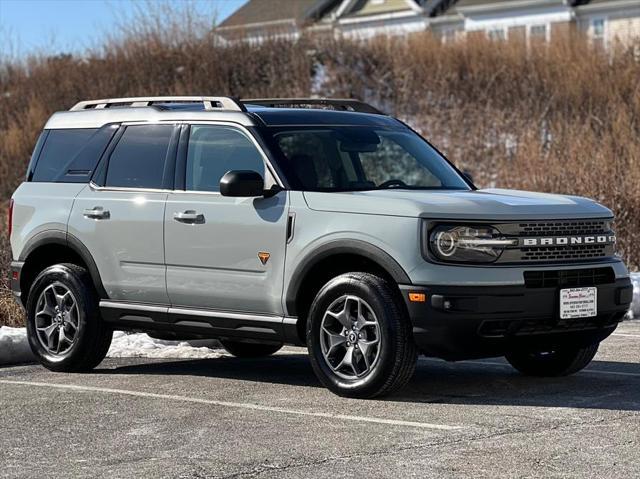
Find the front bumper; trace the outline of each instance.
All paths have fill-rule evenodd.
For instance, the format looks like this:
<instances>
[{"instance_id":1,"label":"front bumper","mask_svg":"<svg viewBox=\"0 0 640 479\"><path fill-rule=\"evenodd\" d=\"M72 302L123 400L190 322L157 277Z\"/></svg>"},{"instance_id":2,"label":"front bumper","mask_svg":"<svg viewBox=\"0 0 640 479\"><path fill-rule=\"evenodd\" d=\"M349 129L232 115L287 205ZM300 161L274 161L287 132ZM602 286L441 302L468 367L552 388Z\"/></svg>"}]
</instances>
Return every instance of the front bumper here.
<instances>
[{"instance_id":1,"label":"front bumper","mask_svg":"<svg viewBox=\"0 0 640 479\"><path fill-rule=\"evenodd\" d=\"M570 344L587 345L605 339L613 332L629 308L632 296L632 286L628 277L605 284L597 284L597 317L561 320L559 313L559 287L495 286L400 286L413 326L413 335L417 345L425 354L450 360L457 360L501 356L510 351L521 348L546 349ZM409 293L424 293L425 302L413 302L409 300Z\"/></svg>"}]
</instances>

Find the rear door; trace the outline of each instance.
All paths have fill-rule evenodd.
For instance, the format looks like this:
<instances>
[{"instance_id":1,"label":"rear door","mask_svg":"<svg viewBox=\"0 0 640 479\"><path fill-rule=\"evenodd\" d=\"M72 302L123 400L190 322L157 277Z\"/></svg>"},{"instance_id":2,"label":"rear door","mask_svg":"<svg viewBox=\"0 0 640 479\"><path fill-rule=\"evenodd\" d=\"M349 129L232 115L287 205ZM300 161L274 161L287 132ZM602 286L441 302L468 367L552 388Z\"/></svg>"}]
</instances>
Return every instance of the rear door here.
<instances>
[{"instance_id":1,"label":"rear door","mask_svg":"<svg viewBox=\"0 0 640 479\"><path fill-rule=\"evenodd\" d=\"M168 304L165 276L163 223L166 198L173 185L175 158L178 134L177 127L171 124L129 124L122 126L100 164L91 184L84 189L76 198L69 222L69 234L75 236L88 248L96 263L103 283L109 297L114 300L160 304Z\"/></svg>"},{"instance_id":2,"label":"rear door","mask_svg":"<svg viewBox=\"0 0 640 479\"><path fill-rule=\"evenodd\" d=\"M282 295L288 212L288 195L284 190L269 198L234 198L222 196L219 191L219 180L228 170L254 170L263 175L267 189L275 180L266 157L248 130L234 124L191 124L181 140L177 176L183 190L169 193L165 217L165 243L168 293L173 307L277 315L283 314Z\"/></svg>"}]
</instances>

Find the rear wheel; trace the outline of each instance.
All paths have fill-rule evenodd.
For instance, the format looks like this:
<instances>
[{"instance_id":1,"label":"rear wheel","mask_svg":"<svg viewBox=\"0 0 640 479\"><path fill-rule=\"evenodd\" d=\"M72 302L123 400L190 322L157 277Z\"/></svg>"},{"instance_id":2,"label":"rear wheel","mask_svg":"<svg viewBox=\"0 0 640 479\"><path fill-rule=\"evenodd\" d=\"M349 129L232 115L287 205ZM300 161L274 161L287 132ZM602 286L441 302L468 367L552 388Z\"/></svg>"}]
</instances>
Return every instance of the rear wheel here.
<instances>
[{"instance_id":1,"label":"rear wheel","mask_svg":"<svg viewBox=\"0 0 640 479\"><path fill-rule=\"evenodd\" d=\"M411 327L398 294L390 283L379 277L366 273L347 273L332 279L318 293L310 309L307 327L307 342L314 371L322 383L336 394L349 397L368 398L389 394L405 385L413 375L417 358L416 348L412 336Z\"/></svg>"},{"instance_id":2,"label":"rear wheel","mask_svg":"<svg viewBox=\"0 0 640 479\"><path fill-rule=\"evenodd\" d=\"M528 352L524 351L511 353L506 356L507 361L517 370L526 375L542 377L553 377L564 376L576 373L586 367L592 360L596 354L600 343L597 343L586 347L567 347L550 351L538 352Z\"/></svg>"},{"instance_id":3,"label":"rear wheel","mask_svg":"<svg viewBox=\"0 0 640 479\"><path fill-rule=\"evenodd\" d=\"M89 275L85 269L73 264L58 264L50 267L41 272L35 280L29 294L27 305L27 329L30 346L35 355L46 368L55 371L69 372L86 371L95 367L104 359L110 346L113 330L102 321L99 313L98 298Z\"/></svg>"},{"instance_id":4,"label":"rear wheel","mask_svg":"<svg viewBox=\"0 0 640 479\"><path fill-rule=\"evenodd\" d=\"M283 343L256 343L227 340L220 340L225 350L234 356L241 358L255 358L268 356L273 354L283 347Z\"/></svg>"}]
</instances>

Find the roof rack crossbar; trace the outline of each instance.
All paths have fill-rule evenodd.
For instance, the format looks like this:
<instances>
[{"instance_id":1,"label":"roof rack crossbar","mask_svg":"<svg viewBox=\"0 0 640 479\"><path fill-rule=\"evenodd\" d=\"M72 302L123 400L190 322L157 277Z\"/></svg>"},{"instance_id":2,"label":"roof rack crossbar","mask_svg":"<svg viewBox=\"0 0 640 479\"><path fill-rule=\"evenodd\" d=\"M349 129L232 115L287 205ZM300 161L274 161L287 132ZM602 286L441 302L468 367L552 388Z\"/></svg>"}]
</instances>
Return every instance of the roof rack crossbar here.
<instances>
[{"instance_id":1,"label":"roof rack crossbar","mask_svg":"<svg viewBox=\"0 0 640 479\"><path fill-rule=\"evenodd\" d=\"M308 98L274 98L270 99L244 99L240 100L244 105L251 104L260 106L271 107L302 106L306 105L311 106L315 105L330 106L339 110L373 114L386 115L383 112L372 106L359 100L349 99Z\"/></svg>"},{"instance_id":2,"label":"roof rack crossbar","mask_svg":"<svg viewBox=\"0 0 640 479\"><path fill-rule=\"evenodd\" d=\"M152 106L156 103L202 103L205 110L217 110L246 111L245 106L236 99L231 97L217 96L158 96L154 97L140 97L118 98L82 101L74 105L69 111L75 111L101 109L109 108L114 106L139 107L145 107Z\"/></svg>"}]
</instances>

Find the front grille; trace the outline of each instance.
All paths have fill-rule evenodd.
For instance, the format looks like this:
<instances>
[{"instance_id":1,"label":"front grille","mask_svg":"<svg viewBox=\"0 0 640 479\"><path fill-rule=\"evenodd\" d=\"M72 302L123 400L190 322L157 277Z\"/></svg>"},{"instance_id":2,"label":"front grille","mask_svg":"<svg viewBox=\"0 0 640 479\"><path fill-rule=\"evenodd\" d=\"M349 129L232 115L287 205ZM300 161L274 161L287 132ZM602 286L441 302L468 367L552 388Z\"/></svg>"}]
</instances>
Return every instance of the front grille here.
<instances>
[{"instance_id":1,"label":"front grille","mask_svg":"<svg viewBox=\"0 0 640 479\"><path fill-rule=\"evenodd\" d=\"M609 267L598 268L567 270L524 271L525 286L528 288L556 288L587 287L613 283L615 282L615 274L613 269Z\"/></svg>"},{"instance_id":2,"label":"front grille","mask_svg":"<svg viewBox=\"0 0 640 479\"><path fill-rule=\"evenodd\" d=\"M525 245L525 238L563 238L592 235L612 235L610 219L594 219L592 220L578 220L536 221L505 223L496 225L501 234L508 238L516 238L520 240L520 246L506 248L497 262L503 264L577 262L597 261L614 255L614 246L610 243L594 243L541 245L539 243L533 246Z\"/></svg>"},{"instance_id":3,"label":"front grille","mask_svg":"<svg viewBox=\"0 0 640 479\"><path fill-rule=\"evenodd\" d=\"M568 221L546 222L519 223L520 232L519 236L525 237L542 236L588 235L589 234L595 234L605 232L610 228L608 220L586 220L582 221Z\"/></svg>"},{"instance_id":4,"label":"front grille","mask_svg":"<svg viewBox=\"0 0 640 479\"><path fill-rule=\"evenodd\" d=\"M566 260L574 260L600 258L606 256L607 245L581 245L579 246L557 246L539 247L535 248L524 247L520 249L522 261L543 261Z\"/></svg>"}]
</instances>

